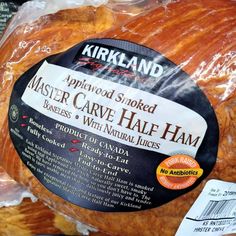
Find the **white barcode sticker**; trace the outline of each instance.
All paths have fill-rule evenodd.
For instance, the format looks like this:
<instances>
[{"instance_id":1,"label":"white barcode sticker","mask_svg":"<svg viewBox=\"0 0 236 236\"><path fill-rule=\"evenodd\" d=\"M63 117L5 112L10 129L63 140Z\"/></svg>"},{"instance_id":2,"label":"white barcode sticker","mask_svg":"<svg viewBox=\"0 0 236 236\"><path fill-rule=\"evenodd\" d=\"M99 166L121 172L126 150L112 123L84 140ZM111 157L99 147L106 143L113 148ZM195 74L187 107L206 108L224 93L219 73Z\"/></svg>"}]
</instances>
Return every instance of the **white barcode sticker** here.
<instances>
[{"instance_id":1,"label":"white barcode sticker","mask_svg":"<svg viewBox=\"0 0 236 236\"><path fill-rule=\"evenodd\" d=\"M211 180L207 182L207 183L202 192L189 211L182 222L175 236L184 236L188 235L195 236L205 235L210 236L221 236L226 234L230 229L230 233L236 233L236 231L232 232L233 227L230 227L235 220L236 214L236 184L217 180Z\"/></svg>"}]
</instances>

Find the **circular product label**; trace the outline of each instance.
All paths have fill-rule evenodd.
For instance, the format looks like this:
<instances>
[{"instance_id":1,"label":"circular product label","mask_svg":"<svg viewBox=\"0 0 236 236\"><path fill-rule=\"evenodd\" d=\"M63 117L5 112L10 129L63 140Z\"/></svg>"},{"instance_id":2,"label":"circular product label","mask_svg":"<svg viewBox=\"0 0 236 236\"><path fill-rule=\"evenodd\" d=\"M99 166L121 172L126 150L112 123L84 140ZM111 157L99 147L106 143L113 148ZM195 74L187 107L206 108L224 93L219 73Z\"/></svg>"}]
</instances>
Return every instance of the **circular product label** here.
<instances>
[{"instance_id":1,"label":"circular product label","mask_svg":"<svg viewBox=\"0 0 236 236\"><path fill-rule=\"evenodd\" d=\"M184 189L188 187L193 185L199 177L201 177L203 173L203 169L201 169L198 163L193 157L187 155L183 155L181 154L179 155L175 155L168 158L161 162L157 169L157 178L159 182L163 187L174 190Z\"/></svg>"},{"instance_id":2,"label":"circular product label","mask_svg":"<svg viewBox=\"0 0 236 236\"><path fill-rule=\"evenodd\" d=\"M14 86L11 97L9 109L9 132L14 145L21 159L34 175L49 191L78 206L93 210L108 212L125 212L141 210L157 207L172 200L196 187L211 171L216 161L218 145L218 125L214 111L206 97L199 88L182 69L156 51L134 43L115 39L95 39L85 41L64 52L45 59L33 67L18 79Z\"/></svg>"}]
</instances>

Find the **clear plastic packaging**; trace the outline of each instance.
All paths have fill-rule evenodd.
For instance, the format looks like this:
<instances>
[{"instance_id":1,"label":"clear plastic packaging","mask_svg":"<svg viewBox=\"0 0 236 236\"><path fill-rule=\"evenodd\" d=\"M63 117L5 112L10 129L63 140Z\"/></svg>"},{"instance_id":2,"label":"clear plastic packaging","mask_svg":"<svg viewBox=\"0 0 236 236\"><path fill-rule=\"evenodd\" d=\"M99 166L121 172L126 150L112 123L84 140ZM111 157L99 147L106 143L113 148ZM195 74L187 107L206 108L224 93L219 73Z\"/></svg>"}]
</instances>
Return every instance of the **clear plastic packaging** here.
<instances>
[{"instance_id":1,"label":"clear plastic packaging","mask_svg":"<svg viewBox=\"0 0 236 236\"><path fill-rule=\"evenodd\" d=\"M8 36L20 25L32 22L38 19L43 16L56 13L57 12L61 10L77 8L83 6L94 6L94 7L106 4L108 2L105 0L74 0L68 1L48 0L35 0L33 1L29 1L23 4L16 15L8 26L0 42L0 46L1 46Z\"/></svg>"},{"instance_id":2,"label":"clear plastic packaging","mask_svg":"<svg viewBox=\"0 0 236 236\"><path fill-rule=\"evenodd\" d=\"M130 14L122 15L104 7L97 22L95 16L101 8L92 11L90 16L91 8L84 8L75 14L81 21L79 25L74 22L72 11L65 17L65 12L44 17L29 26L20 27L3 43L3 60L1 71L1 113L5 114L2 125L0 161L10 176L29 188L36 196L58 211L66 215L112 235L160 235L173 236L184 216L203 188L207 180L214 178L235 183L235 158L236 148L234 140L236 135L235 106L236 86L235 55L235 1L227 0L183 0L170 2L164 5L156 6L132 18ZM28 160L36 149L46 159L47 164L38 159L38 164ZM29 142L19 142L18 138L26 139L29 122L38 131L28 128L31 133ZM18 39L16 50L9 49L13 41ZM116 20L125 18L128 22L122 23ZM95 122L88 126L91 116ZM29 151L27 155L23 153L25 149ZM114 9L120 9L120 3ZM41 138L43 134L50 138ZM132 118L127 116L129 110ZM54 91L60 91L56 96Z\"/></svg>"},{"instance_id":3,"label":"clear plastic packaging","mask_svg":"<svg viewBox=\"0 0 236 236\"><path fill-rule=\"evenodd\" d=\"M37 201L37 198L32 194L27 191L27 189L19 184L10 177L7 174L0 166L0 208L3 207L13 206L18 205L21 203L24 198L30 198L32 201L33 202Z\"/></svg>"},{"instance_id":4,"label":"clear plastic packaging","mask_svg":"<svg viewBox=\"0 0 236 236\"><path fill-rule=\"evenodd\" d=\"M15 17L14 16L3 35L0 41L0 48L4 42L9 36L19 25L28 24L33 22L40 18L40 17L48 15L53 14L62 10L71 9L75 9L80 7L89 6L98 7L104 5L106 5L114 11L114 14L125 15L136 15L140 13L149 9L156 4L156 2L140 0L139 1L129 0L124 2L115 0L108 3L108 0L69 0L65 1L51 0L32 0L23 4L19 9Z\"/></svg>"}]
</instances>

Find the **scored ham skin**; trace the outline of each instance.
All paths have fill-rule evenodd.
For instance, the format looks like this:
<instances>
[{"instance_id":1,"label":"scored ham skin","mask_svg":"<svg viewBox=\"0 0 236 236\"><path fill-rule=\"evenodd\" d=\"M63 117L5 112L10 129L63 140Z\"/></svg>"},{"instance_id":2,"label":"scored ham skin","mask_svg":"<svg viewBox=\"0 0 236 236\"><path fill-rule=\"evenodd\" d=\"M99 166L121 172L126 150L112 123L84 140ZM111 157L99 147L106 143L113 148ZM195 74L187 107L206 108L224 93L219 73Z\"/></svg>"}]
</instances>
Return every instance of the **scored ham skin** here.
<instances>
[{"instance_id":1,"label":"scored ham skin","mask_svg":"<svg viewBox=\"0 0 236 236\"><path fill-rule=\"evenodd\" d=\"M236 121L235 117L236 111L236 90L234 69L235 71L236 31L236 2L227 0L181 0L153 10L142 16L137 17L121 27L100 35L95 38L113 38L126 40L146 46L159 52L178 65L182 65L182 69L189 74L207 96L216 113L220 130L220 138L217 162L213 170L207 179L212 178L236 182L236 141ZM84 209L67 202L47 190L40 183L25 166L17 154L10 139L6 123L3 128L0 142L2 148L0 152L2 164L12 178L29 187L35 195L59 211L87 223L113 235L156 236L160 235L170 236L174 235L181 221L199 194L205 184L206 180L192 191L158 208L143 211L126 213L105 213ZM61 43L66 45L66 40Z\"/></svg>"}]
</instances>

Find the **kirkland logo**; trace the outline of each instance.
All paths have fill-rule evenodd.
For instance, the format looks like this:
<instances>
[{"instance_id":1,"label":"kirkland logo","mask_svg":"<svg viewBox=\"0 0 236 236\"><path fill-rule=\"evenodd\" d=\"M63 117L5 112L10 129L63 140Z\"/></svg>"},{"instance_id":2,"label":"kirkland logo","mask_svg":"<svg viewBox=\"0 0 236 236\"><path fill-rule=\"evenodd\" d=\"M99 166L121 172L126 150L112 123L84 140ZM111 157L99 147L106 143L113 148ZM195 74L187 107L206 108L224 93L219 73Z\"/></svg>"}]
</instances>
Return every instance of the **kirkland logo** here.
<instances>
[{"instance_id":1,"label":"kirkland logo","mask_svg":"<svg viewBox=\"0 0 236 236\"><path fill-rule=\"evenodd\" d=\"M99 46L87 44L83 50L82 55L97 59L106 62L111 63L115 65L141 73L152 76L153 77L160 77L163 73L164 70L162 66L150 60L146 60L146 59L135 56L129 57L126 53L115 50L111 50L107 48Z\"/></svg>"}]
</instances>

